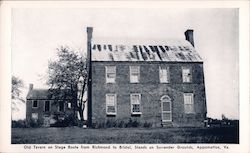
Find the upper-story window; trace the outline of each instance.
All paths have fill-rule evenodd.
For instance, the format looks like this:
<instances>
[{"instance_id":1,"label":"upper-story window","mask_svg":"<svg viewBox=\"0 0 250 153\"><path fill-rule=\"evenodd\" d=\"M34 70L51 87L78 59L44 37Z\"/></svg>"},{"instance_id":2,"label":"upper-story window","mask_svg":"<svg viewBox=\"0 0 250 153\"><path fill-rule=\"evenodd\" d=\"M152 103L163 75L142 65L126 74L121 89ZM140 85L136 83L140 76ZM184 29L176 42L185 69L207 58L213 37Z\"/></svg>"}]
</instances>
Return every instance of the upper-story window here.
<instances>
[{"instance_id":1,"label":"upper-story window","mask_svg":"<svg viewBox=\"0 0 250 153\"><path fill-rule=\"evenodd\" d=\"M106 66L106 83L115 83L116 73L116 66Z\"/></svg>"},{"instance_id":2,"label":"upper-story window","mask_svg":"<svg viewBox=\"0 0 250 153\"><path fill-rule=\"evenodd\" d=\"M38 106L38 101L37 100L33 100L32 106L33 108L37 108Z\"/></svg>"},{"instance_id":3,"label":"upper-story window","mask_svg":"<svg viewBox=\"0 0 250 153\"><path fill-rule=\"evenodd\" d=\"M140 67L138 66L130 66L130 82L133 83L138 83L139 82L140 72Z\"/></svg>"},{"instance_id":4,"label":"upper-story window","mask_svg":"<svg viewBox=\"0 0 250 153\"><path fill-rule=\"evenodd\" d=\"M193 93L185 93L183 94L184 98L184 109L185 113L190 114L190 113L194 113L194 102Z\"/></svg>"},{"instance_id":5,"label":"upper-story window","mask_svg":"<svg viewBox=\"0 0 250 153\"><path fill-rule=\"evenodd\" d=\"M132 94L130 95L131 101L131 113L134 114L141 114L141 94Z\"/></svg>"},{"instance_id":6,"label":"upper-story window","mask_svg":"<svg viewBox=\"0 0 250 153\"><path fill-rule=\"evenodd\" d=\"M159 67L159 73L160 83L169 83L169 67Z\"/></svg>"},{"instance_id":7,"label":"upper-story window","mask_svg":"<svg viewBox=\"0 0 250 153\"><path fill-rule=\"evenodd\" d=\"M106 94L106 114L111 115L115 115L116 113L116 95L114 94Z\"/></svg>"},{"instance_id":8,"label":"upper-story window","mask_svg":"<svg viewBox=\"0 0 250 153\"><path fill-rule=\"evenodd\" d=\"M182 67L182 78L184 83L188 83L192 81L191 68L189 67Z\"/></svg>"}]
</instances>

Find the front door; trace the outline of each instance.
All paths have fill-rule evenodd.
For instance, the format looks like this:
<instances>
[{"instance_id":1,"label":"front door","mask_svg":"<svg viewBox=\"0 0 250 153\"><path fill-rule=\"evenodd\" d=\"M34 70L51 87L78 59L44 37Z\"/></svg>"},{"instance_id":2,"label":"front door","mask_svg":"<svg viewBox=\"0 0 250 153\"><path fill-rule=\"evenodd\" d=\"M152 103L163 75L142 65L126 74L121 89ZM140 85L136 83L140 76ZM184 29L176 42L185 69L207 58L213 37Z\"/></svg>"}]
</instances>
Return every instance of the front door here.
<instances>
[{"instance_id":1,"label":"front door","mask_svg":"<svg viewBox=\"0 0 250 153\"><path fill-rule=\"evenodd\" d=\"M163 96L161 99L162 116L162 122L171 122L172 120L172 113L171 109L172 111L171 104L171 98L170 100L169 96Z\"/></svg>"}]
</instances>

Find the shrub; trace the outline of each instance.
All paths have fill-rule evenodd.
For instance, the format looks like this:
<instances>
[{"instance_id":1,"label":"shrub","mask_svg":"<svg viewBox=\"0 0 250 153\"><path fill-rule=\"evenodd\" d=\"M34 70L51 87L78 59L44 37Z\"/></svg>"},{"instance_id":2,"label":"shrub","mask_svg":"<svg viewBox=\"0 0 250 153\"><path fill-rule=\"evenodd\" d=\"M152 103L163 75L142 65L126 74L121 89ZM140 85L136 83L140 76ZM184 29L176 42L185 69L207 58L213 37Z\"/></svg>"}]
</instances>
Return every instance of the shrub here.
<instances>
[{"instance_id":1,"label":"shrub","mask_svg":"<svg viewBox=\"0 0 250 153\"><path fill-rule=\"evenodd\" d=\"M152 127L152 123L148 123L146 121L143 125L143 127L148 128Z\"/></svg>"},{"instance_id":2,"label":"shrub","mask_svg":"<svg viewBox=\"0 0 250 153\"><path fill-rule=\"evenodd\" d=\"M13 129L14 128L26 128L27 126L27 124L25 120L21 120L15 121L13 120L11 125Z\"/></svg>"},{"instance_id":3,"label":"shrub","mask_svg":"<svg viewBox=\"0 0 250 153\"><path fill-rule=\"evenodd\" d=\"M38 120L31 119L29 125L31 127L35 128L42 127L43 124L42 121Z\"/></svg>"}]
</instances>

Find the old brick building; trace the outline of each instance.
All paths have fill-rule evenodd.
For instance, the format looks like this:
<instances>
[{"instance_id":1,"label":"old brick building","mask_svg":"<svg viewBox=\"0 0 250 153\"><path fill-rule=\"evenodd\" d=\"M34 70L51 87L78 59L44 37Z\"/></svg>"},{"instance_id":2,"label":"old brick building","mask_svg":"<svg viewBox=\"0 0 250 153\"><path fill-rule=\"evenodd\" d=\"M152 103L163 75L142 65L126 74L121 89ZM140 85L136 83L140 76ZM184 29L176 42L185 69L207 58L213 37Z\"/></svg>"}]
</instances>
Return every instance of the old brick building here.
<instances>
[{"instance_id":1,"label":"old brick building","mask_svg":"<svg viewBox=\"0 0 250 153\"><path fill-rule=\"evenodd\" d=\"M74 115L74 113L72 103L72 97L65 97L67 90L58 90L58 91L46 89L33 89L33 84L30 84L29 91L26 98L26 120L29 125L31 122L40 124L41 125L47 127L53 124L57 121L63 120L70 115Z\"/></svg>"},{"instance_id":2,"label":"old brick building","mask_svg":"<svg viewBox=\"0 0 250 153\"><path fill-rule=\"evenodd\" d=\"M107 121L118 122L128 122L129 120L136 121L140 123L150 123L153 127L170 126L178 127L187 126L203 126L203 122L206 117L207 110L204 79L203 62L201 58L194 47L193 30L187 30L184 34L186 40L171 40L153 41L155 40L127 42L129 41L114 42L105 39L103 40L92 39L92 28L87 28L88 38L88 45L89 57L91 61L90 66L90 77L89 81L90 89L88 97L88 120L91 125L106 123Z\"/></svg>"}]
</instances>

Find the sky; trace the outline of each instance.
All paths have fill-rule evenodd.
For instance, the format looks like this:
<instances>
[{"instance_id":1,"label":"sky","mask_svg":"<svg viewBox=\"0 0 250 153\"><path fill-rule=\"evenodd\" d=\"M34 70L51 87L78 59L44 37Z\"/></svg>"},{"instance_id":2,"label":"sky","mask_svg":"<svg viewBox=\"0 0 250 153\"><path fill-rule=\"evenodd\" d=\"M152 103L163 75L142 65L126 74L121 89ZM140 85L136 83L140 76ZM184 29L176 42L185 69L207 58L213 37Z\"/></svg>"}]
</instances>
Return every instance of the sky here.
<instances>
[{"instance_id":1,"label":"sky","mask_svg":"<svg viewBox=\"0 0 250 153\"><path fill-rule=\"evenodd\" d=\"M222 114L231 119L239 119L239 92L238 88L239 62L238 36L239 31L238 20L238 9L228 8L209 9L203 8L183 9L173 8L122 8L118 9L112 8L53 8L16 8L12 10L12 36L11 45L12 51L11 60L12 74L23 80L25 85L22 96L26 98L29 83L33 83L35 88L49 88L46 85L46 73L48 64L48 60L56 57L56 48L62 45L66 45L75 50L86 52L86 27L91 26L94 28L93 35L93 39L98 38L129 39L185 39L184 32L188 29L194 29L194 38L195 48L203 59L204 65L207 107L208 110L207 117L220 118ZM25 118L25 104L18 104L19 111L12 114L13 118Z\"/></svg>"}]
</instances>

